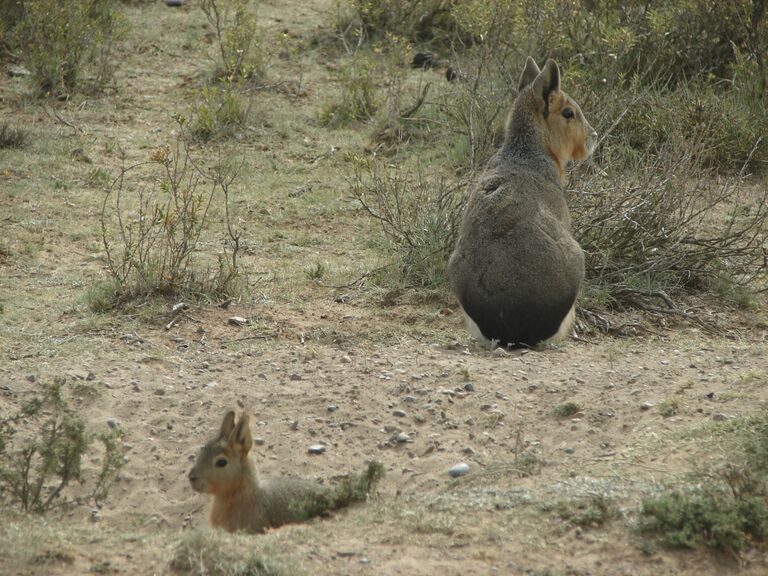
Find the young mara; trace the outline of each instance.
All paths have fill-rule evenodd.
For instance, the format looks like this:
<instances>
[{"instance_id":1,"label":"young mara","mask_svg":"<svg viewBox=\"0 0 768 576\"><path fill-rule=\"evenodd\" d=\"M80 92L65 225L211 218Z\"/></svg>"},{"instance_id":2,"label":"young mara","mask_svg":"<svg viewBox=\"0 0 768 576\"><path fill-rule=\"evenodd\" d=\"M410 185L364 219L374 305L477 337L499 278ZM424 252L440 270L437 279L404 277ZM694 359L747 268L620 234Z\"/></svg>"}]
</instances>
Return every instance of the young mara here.
<instances>
[{"instance_id":1,"label":"young mara","mask_svg":"<svg viewBox=\"0 0 768 576\"><path fill-rule=\"evenodd\" d=\"M334 490L307 480L286 477L258 478L249 454L253 443L249 425L249 417L245 412L237 423L234 410L225 415L217 437L208 442L200 451L195 464L189 474L189 481L195 491L213 494L214 498L210 521L213 526L222 528L230 532L241 531L257 533L289 523L300 522L364 498L384 472L379 463L371 463L366 474L351 477L350 481Z\"/></svg>"},{"instance_id":2,"label":"young mara","mask_svg":"<svg viewBox=\"0 0 768 576\"><path fill-rule=\"evenodd\" d=\"M453 289L469 319L470 328L478 338L492 341L504 347L532 346L548 339L567 335L573 322L575 301L584 277L584 262L581 248L571 234L570 217L564 196L565 164L571 160L585 160L595 146L596 134L584 117L578 104L560 90L560 73L557 64L549 59L541 71L529 56L520 79L518 96L510 113L502 146L489 162L472 193L465 210L457 244L448 264L448 272Z\"/></svg>"}]
</instances>

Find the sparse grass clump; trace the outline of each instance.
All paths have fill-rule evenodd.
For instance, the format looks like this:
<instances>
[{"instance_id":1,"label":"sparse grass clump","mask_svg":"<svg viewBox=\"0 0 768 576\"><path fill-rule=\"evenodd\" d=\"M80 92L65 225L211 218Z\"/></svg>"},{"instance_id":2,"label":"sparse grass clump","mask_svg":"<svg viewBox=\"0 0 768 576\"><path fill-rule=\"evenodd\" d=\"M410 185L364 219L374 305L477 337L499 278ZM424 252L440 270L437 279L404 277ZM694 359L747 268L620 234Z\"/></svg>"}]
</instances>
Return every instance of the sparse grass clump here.
<instances>
[{"instance_id":1,"label":"sparse grass clump","mask_svg":"<svg viewBox=\"0 0 768 576\"><path fill-rule=\"evenodd\" d=\"M382 278L386 284L433 288L444 288L447 284L446 263L455 245L464 199L462 186L440 180L434 181L403 171L387 171L377 162L364 160L352 184L352 193L364 210L380 224L382 233L382 251L395 257L391 276Z\"/></svg>"},{"instance_id":2,"label":"sparse grass clump","mask_svg":"<svg viewBox=\"0 0 768 576\"><path fill-rule=\"evenodd\" d=\"M254 543L252 539L240 538L215 532L197 530L187 534L175 544L169 564L174 573L197 576L292 576L298 573L295 568L288 567L272 553L267 551L253 551Z\"/></svg>"},{"instance_id":3,"label":"sparse grass clump","mask_svg":"<svg viewBox=\"0 0 768 576\"><path fill-rule=\"evenodd\" d=\"M174 147L166 146L154 150L149 161L130 166L124 166L104 200L101 216L102 238L110 279L93 289L90 296L91 307L97 311L107 311L135 300L158 296L207 300L235 295L241 288L238 258L240 235L233 229L230 218L230 188L237 175L236 170L228 168L222 160L207 173L194 163L186 136L185 119L179 116L179 132ZM220 251L208 265L198 256L199 244L203 232L210 223L209 215L213 205L222 211L224 228Z\"/></svg>"},{"instance_id":4,"label":"sparse grass clump","mask_svg":"<svg viewBox=\"0 0 768 576\"><path fill-rule=\"evenodd\" d=\"M3 123L0 127L0 149L19 148L24 147L27 141L27 133L22 129L18 127L12 126L7 123Z\"/></svg>"},{"instance_id":5,"label":"sparse grass clump","mask_svg":"<svg viewBox=\"0 0 768 576\"><path fill-rule=\"evenodd\" d=\"M581 411L581 407L577 403L573 402L566 402L556 406L553 410L553 414L558 418L567 418L572 416L576 414Z\"/></svg>"},{"instance_id":6,"label":"sparse grass clump","mask_svg":"<svg viewBox=\"0 0 768 576\"><path fill-rule=\"evenodd\" d=\"M559 517L574 526L593 528L600 527L618 516L618 509L615 503L603 495L596 495L582 500L568 501L561 502L556 505L555 509Z\"/></svg>"},{"instance_id":7,"label":"sparse grass clump","mask_svg":"<svg viewBox=\"0 0 768 576\"><path fill-rule=\"evenodd\" d=\"M51 95L58 97L67 96L80 86L86 72L91 72L95 87L102 87L111 80L113 70L112 53L115 43L127 34L127 23L117 10L118 0L19 0L24 12L15 29L23 60L30 71L35 93L40 96Z\"/></svg>"},{"instance_id":8,"label":"sparse grass clump","mask_svg":"<svg viewBox=\"0 0 768 576\"><path fill-rule=\"evenodd\" d=\"M84 419L72 409L65 396L66 379L57 377L52 383L43 387L42 394L27 402L15 415L0 421L0 485L25 512L43 513L60 504L62 493L69 484L76 481L82 484L84 479L81 467L83 457L89 452L93 436L87 433ZM116 430L100 434L104 447L101 469L91 496L97 504L105 499L123 464L123 459L119 444L121 431Z\"/></svg>"}]
</instances>

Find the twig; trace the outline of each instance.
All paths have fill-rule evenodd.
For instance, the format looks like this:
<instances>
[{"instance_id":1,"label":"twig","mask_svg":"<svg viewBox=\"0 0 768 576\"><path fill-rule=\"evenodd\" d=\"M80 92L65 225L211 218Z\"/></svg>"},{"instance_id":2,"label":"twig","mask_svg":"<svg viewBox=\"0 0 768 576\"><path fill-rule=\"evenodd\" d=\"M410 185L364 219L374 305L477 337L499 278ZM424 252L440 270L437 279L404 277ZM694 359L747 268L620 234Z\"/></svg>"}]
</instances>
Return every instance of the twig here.
<instances>
[{"instance_id":1,"label":"twig","mask_svg":"<svg viewBox=\"0 0 768 576\"><path fill-rule=\"evenodd\" d=\"M43 105L43 109L49 117L53 118L58 121L73 129L81 134L85 134L85 131L81 128L75 125L61 117L57 111L53 108L53 114L47 109L49 108Z\"/></svg>"}]
</instances>

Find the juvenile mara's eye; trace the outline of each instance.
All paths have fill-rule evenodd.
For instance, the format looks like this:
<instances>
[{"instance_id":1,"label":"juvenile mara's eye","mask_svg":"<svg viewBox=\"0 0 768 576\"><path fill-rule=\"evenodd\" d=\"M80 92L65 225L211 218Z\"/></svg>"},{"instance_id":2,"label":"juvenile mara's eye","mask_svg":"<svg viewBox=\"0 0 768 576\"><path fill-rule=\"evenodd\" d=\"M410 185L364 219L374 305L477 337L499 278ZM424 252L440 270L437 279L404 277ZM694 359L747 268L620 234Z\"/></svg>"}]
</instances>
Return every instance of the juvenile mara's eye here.
<instances>
[{"instance_id":1,"label":"juvenile mara's eye","mask_svg":"<svg viewBox=\"0 0 768 576\"><path fill-rule=\"evenodd\" d=\"M215 464L216 467L225 467L227 464L227 460L223 458L221 458L217 460Z\"/></svg>"},{"instance_id":2,"label":"juvenile mara's eye","mask_svg":"<svg viewBox=\"0 0 768 576\"><path fill-rule=\"evenodd\" d=\"M574 111L570 108L565 108L562 112L562 116L567 119L570 119L574 117Z\"/></svg>"}]
</instances>

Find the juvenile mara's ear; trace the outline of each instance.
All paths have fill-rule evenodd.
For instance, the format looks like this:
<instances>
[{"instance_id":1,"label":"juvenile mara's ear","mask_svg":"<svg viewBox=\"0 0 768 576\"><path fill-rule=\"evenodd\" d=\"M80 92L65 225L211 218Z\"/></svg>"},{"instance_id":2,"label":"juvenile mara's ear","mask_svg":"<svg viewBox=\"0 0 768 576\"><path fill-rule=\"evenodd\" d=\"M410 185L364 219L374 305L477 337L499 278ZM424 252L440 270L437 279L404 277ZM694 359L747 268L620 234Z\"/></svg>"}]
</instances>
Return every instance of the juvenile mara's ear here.
<instances>
[{"instance_id":1,"label":"juvenile mara's ear","mask_svg":"<svg viewBox=\"0 0 768 576\"><path fill-rule=\"evenodd\" d=\"M220 429L219 436L220 439L228 439L231 433L235 426L235 411L228 411L225 415L222 422Z\"/></svg>"},{"instance_id":2,"label":"juvenile mara's ear","mask_svg":"<svg viewBox=\"0 0 768 576\"><path fill-rule=\"evenodd\" d=\"M544 67L536 78L533 83L533 92L544 102L545 118L548 113L549 95L560 90L560 73L559 68L554 60L548 59Z\"/></svg>"},{"instance_id":3,"label":"juvenile mara's ear","mask_svg":"<svg viewBox=\"0 0 768 576\"><path fill-rule=\"evenodd\" d=\"M526 62L525 66L520 78L518 92L522 91L523 89L534 81L540 73L540 70L532 57L528 56Z\"/></svg>"},{"instance_id":4,"label":"juvenile mara's ear","mask_svg":"<svg viewBox=\"0 0 768 576\"><path fill-rule=\"evenodd\" d=\"M249 424L249 417L247 413L243 413L230 435L227 442L229 447L240 453L242 458L245 458L251 449L253 442Z\"/></svg>"}]
</instances>

